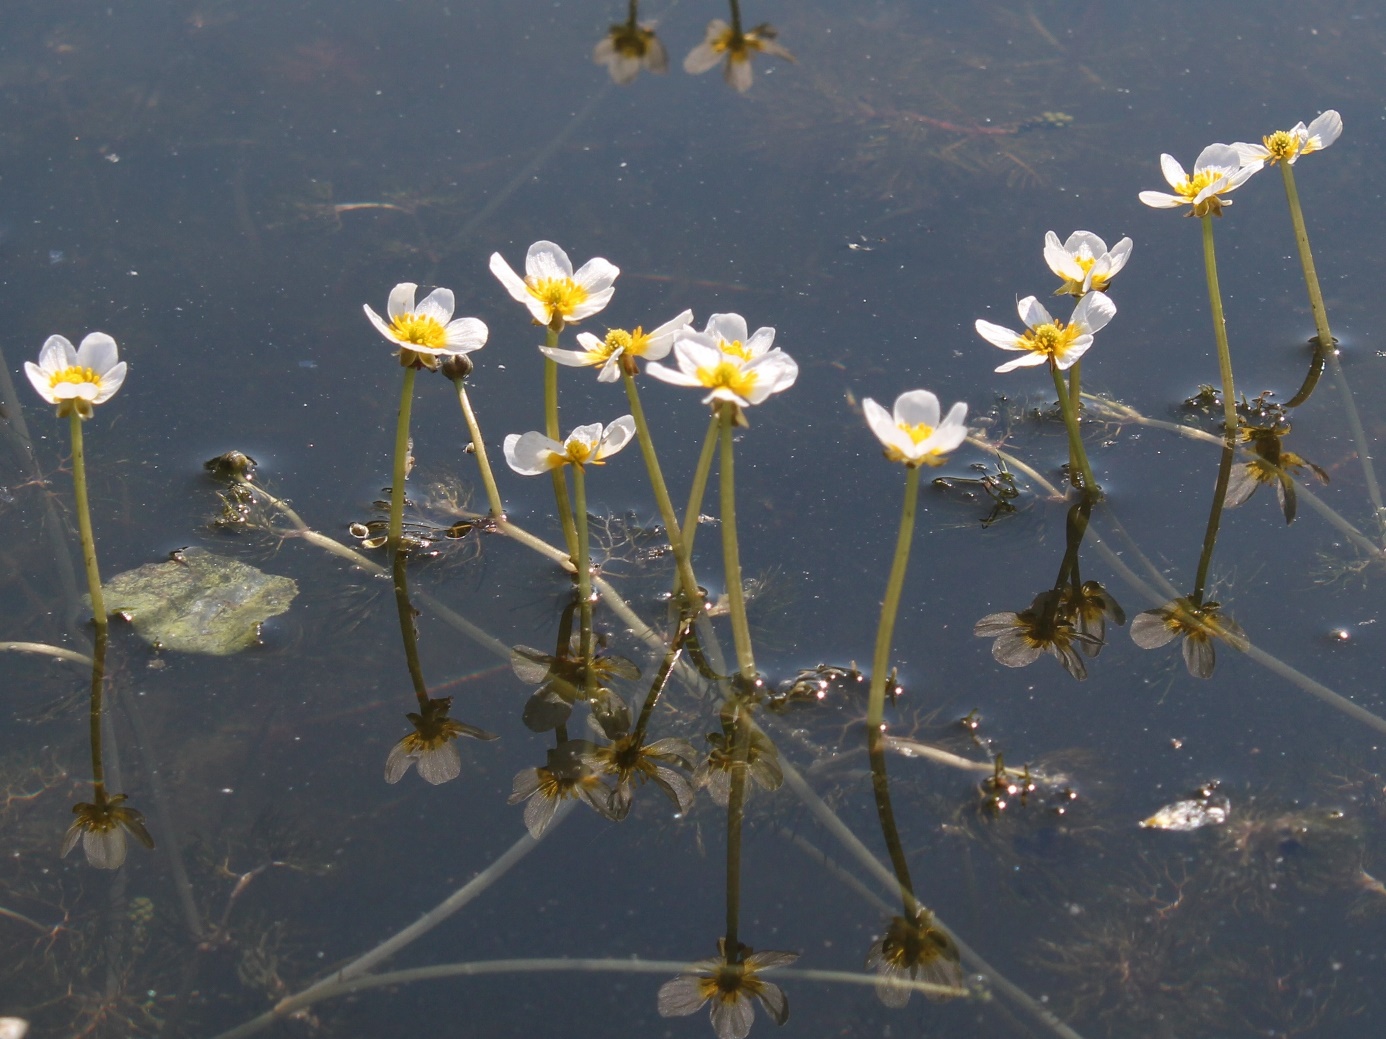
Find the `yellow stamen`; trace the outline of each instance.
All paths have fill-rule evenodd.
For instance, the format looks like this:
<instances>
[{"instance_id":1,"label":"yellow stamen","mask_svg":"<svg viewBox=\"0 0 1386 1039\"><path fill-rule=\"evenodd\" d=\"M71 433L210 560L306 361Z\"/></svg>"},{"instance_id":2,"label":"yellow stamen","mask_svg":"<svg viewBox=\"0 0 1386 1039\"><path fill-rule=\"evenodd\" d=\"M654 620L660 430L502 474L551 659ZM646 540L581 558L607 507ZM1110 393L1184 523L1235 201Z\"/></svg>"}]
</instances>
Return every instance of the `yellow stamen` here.
<instances>
[{"instance_id":1,"label":"yellow stamen","mask_svg":"<svg viewBox=\"0 0 1386 1039\"><path fill-rule=\"evenodd\" d=\"M529 293L548 308L550 318L566 318L589 297L587 291L570 278L547 278L543 279L526 280L526 287Z\"/></svg>"},{"instance_id":2,"label":"yellow stamen","mask_svg":"<svg viewBox=\"0 0 1386 1039\"><path fill-rule=\"evenodd\" d=\"M633 334L623 329L610 329L607 334L600 348L589 351L595 363L603 363L618 352L630 354L633 343ZM639 333L638 326L635 334Z\"/></svg>"},{"instance_id":3,"label":"yellow stamen","mask_svg":"<svg viewBox=\"0 0 1386 1039\"><path fill-rule=\"evenodd\" d=\"M908 435L912 442L916 445L924 441L935 433L935 428L923 422L910 425L902 423L898 424L900 429Z\"/></svg>"},{"instance_id":4,"label":"yellow stamen","mask_svg":"<svg viewBox=\"0 0 1386 1039\"><path fill-rule=\"evenodd\" d=\"M725 354L737 357L743 361L747 361L751 360L751 355L749 349L739 340L735 340L729 341L722 338L719 342L719 348Z\"/></svg>"},{"instance_id":5,"label":"yellow stamen","mask_svg":"<svg viewBox=\"0 0 1386 1039\"><path fill-rule=\"evenodd\" d=\"M446 347L446 332L444 326L432 317L415 313L404 313L394 317L391 322L390 330L395 339L399 342L432 350L440 350Z\"/></svg>"},{"instance_id":6,"label":"yellow stamen","mask_svg":"<svg viewBox=\"0 0 1386 1039\"><path fill-rule=\"evenodd\" d=\"M71 366L53 373L50 377L50 388L55 389L61 384L67 383L76 384L90 384L100 388L102 381L101 377L90 367Z\"/></svg>"},{"instance_id":7,"label":"yellow stamen","mask_svg":"<svg viewBox=\"0 0 1386 1039\"><path fill-rule=\"evenodd\" d=\"M1289 132L1281 130L1273 133L1263 138L1263 145L1270 154L1268 164L1273 165L1282 160L1288 160L1296 157L1300 150L1300 143L1297 137Z\"/></svg>"},{"instance_id":8,"label":"yellow stamen","mask_svg":"<svg viewBox=\"0 0 1386 1039\"><path fill-rule=\"evenodd\" d=\"M1040 325L1026 330L1021 336L1019 345L1026 349L1039 353L1058 361L1063 359L1075 340L1082 334L1079 328L1073 325L1065 326L1063 322L1053 322Z\"/></svg>"},{"instance_id":9,"label":"yellow stamen","mask_svg":"<svg viewBox=\"0 0 1386 1039\"><path fill-rule=\"evenodd\" d=\"M749 399L757 381L755 374L744 370L740 365L724 359L711 368L704 367L697 369L697 377L703 386L710 389L728 389L739 398Z\"/></svg>"}]
</instances>

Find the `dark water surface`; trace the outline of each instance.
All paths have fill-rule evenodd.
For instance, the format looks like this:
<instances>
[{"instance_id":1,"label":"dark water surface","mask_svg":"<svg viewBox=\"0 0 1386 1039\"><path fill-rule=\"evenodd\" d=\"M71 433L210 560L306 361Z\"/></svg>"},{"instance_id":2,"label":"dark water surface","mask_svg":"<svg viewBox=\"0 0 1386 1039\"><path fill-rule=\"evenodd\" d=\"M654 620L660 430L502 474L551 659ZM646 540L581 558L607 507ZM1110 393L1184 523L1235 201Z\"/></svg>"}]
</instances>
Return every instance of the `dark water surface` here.
<instances>
[{"instance_id":1,"label":"dark water surface","mask_svg":"<svg viewBox=\"0 0 1386 1039\"><path fill-rule=\"evenodd\" d=\"M83 670L18 654L0 655L0 1013L30 1018L35 1036L214 1036L257 1015L408 925L501 856L526 832L510 784L552 744L520 721L530 685L419 602L422 669L459 718L501 734L497 743L463 742L459 780L381 782L413 701L390 586L300 538L209 528L220 504L201 463L234 447L259 459L258 480L343 543L388 483L401 368L361 314L403 280L446 287L491 329L469 389L513 520L557 543L550 483L504 470L503 435L542 427L540 331L486 270L494 250L518 269L532 240L620 265L614 301L582 329L659 325L685 307L771 326L802 369L796 386L753 410L737 445L739 528L759 666L773 686L819 664L868 667L899 514L903 469L882 459L857 404L922 386L969 405L972 425L1059 486L1067 449L1044 368L994 374L1004 357L972 331L977 317L1015 326L1015 298L1053 291L1041 254L1045 230L1134 238L1133 260L1111 287L1119 312L1083 362L1084 387L1158 420L1213 427L1181 404L1217 374L1197 221L1140 205L1167 150L1188 166L1208 142L1255 139L1335 107L1346 124L1341 141L1295 166L1328 307L1369 447L1383 434L1382 69L1386 15L1367 2L1196 4L745 2L745 25L770 21L798 62L759 56L749 93L680 69L719 3L649 4L673 71L618 88L590 55L623 3L153 2L9 4L0 49L0 268L6 369L16 382L0 454L0 638L86 648L90 630L62 580L56 542L78 563L66 429L32 393L21 368L51 333L110 332L131 368L124 388L85 425L95 524L106 577L197 545L297 579L301 596L249 652L224 659L153 651L123 624L112 626L107 764L159 843L112 875L58 854L71 804L90 796ZM1048 655L1022 670L1001 667L971 626L987 613L1023 610L1060 569L1067 507L1022 473L1014 510L988 526L986 494L926 485L995 458L965 446L925 485L893 654L905 692L888 716L891 732L1062 777L997 815L982 806L975 773L892 755L890 792L917 895L992 967L1081 1036L1376 1036L1381 1034L1386 798L1381 732L1327 704L1268 663L1221 645L1211 680L1190 677L1175 646L1145 652L1119 627L1079 684ZM569 957L686 961L714 955L724 923L726 814L703 792L685 817L649 785L619 825L580 807L473 903L381 967ZM1224 516L1209 582L1257 648L1370 711L1383 714L1380 562L1304 503L1288 528L1268 487ZM269 1034L341 1036L708 1036L707 1017L659 1018L659 975L603 969L419 981L321 1003ZM899 899L788 786L750 794L742 859L741 940L801 954L796 968L858 972ZM1092 533L1149 583L1152 568L1186 594L1203 544L1219 449L1165 429L1089 418L1087 445L1107 498L1093 512ZM1276 169L1240 187L1216 234L1238 390L1289 400L1305 377L1314 332ZM411 570L414 583L506 645L553 646L568 585L554 566L503 536L475 534ZM1071 1036L987 980L973 999L885 1008L869 986L790 978L788 1036ZM856 691L835 702L759 715L783 759L885 864ZM662 624L668 560L645 561L631 533L658 520L634 446L588 477L607 575L641 615ZM1327 373L1285 443L1331 477L1305 485L1370 540L1383 541L1338 387ZM425 371L415 394L412 494L447 526L446 492L486 509L451 386ZM641 389L675 502L682 506L708 421L695 395L645 378ZM587 370L560 372L564 428L625 414L625 396ZM1185 834L1137 827L1152 812L1216 781L1228 821ZM719 727L712 694L677 687L655 714L654 734L702 738ZM1128 584L1089 537L1081 563L1134 616L1168 595ZM653 674L659 656L603 611L613 648ZM721 591L718 527L703 528L698 576ZM776 1030L759 1006L753 1035Z\"/></svg>"}]
</instances>

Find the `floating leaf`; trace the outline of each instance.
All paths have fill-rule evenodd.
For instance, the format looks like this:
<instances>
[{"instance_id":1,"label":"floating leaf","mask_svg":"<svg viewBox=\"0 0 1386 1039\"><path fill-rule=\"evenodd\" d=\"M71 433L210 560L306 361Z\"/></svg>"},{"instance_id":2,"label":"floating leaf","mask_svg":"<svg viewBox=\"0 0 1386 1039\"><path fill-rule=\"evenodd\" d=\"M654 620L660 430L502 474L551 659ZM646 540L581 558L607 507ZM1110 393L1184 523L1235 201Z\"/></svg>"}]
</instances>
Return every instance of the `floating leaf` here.
<instances>
[{"instance_id":1,"label":"floating leaf","mask_svg":"<svg viewBox=\"0 0 1386 1039\"><path fill-rule=\"evenodd\" d=\"M102 586L109 611L129 619L138 634L157 648L228 656L258 643L260 623L287 610L298 590L295 580L265 573L249 565L196 548L188 548L175 553L168 561L148 564L116 576Z\"/></svg>"}]
</instances>

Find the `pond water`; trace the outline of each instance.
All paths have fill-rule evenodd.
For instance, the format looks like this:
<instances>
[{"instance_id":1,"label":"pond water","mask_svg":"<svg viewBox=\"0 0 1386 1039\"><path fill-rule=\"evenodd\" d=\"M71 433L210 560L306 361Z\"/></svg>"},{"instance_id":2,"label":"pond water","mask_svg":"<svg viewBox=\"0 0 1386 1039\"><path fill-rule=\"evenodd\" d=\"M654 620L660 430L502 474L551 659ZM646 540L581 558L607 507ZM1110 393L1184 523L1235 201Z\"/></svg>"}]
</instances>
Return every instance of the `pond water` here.
<instances>
[{"instance_id":1,"label":"pond water","mask_svg":"<svg viewBox=\"0 0 1386 1039\"><path fill-rule=\"evenodd\" d=\"M735 311L799 362L795 386L752 408L735 444L739 538L756 662L772 691L828 664L827 696L753 711L788 776L773 792L752 784L741 834L739 939L799 956L781 980L793 1010L779 1030L758 1004L755 1036L1378 1036L1383 1023L1386 781L1382 717L1381 527L1363 459L1386 431L1381 292L1384 12L1357 0L1239 5L983 2L972 4L743 0L743 25L771 24L795 61L760 53L749 91L681 69L721 2L645 3L672 70L618 86L591 55L624 3L149 2L116 4L12 3L1 48L0 279L7 320L0 485L0 639L90 651L67 432L22 376L47 336L110 332L130 367L125 386L84 425L94 526L106 578L196 547L296 580L300 594L245 653L214 657L153 648L122 621L111 625L103 740L108 784L142 812L155 843L110 872L58 854L75 804L91 798L86 673L70 661L0 653L0 1012L31 1020L33 1036L220 1036L353 962L491 868L486 889L371 972L478 963L485 976L409 978L320 1001L267 1027L276 1036L712 1035L707 1016L661 1018L656 995L681 963L713 957L726 930L728 811L702 790L686 813L646 784L621 823L579 805L533 843L511 785L555 744L522 719L533 688L511 670L508 646L555 647L573 584L551 560L499 532L440 540L410 567L422 675L458 718L501 737L460 743L460 777L383 783L385 762L416 707L391 583L294 529L262 499L230 527L205 460L238 449L314 531L389 565L350 533L387 494L402 369L365 317L401 281L444 286L491 331L467 385L511 521L561 545L550 482L506 469L502 438L544 426L542 333L487 269L493 251L517 268L539 239L621 267L612 303L574 333ZM1222 515L1206 585L1252 646L1219 645L1211 679L1191 676L1176 644L1147 652L1130 639L1131 619L1194 587L1221 450L1172 426L1218 431L1222 411L1183 403L1219 379L1198 221L1140 205L1168 151L1187 167L1211 141L1256 140L1328 109L1343 113L1343 138L1294 166L1340 360L1296 409L1285 448L1324 470L1296 472L1298 517L1288 526L1269 486ZM1079 683L1048 653L1027 667L1002 667L973 624L1050 590L1065 558L1067 441L1044 368L994 373L1004 356L973 331L977 318L1015 327L1015 299L1053 292L1043 235L1083 228L1135 247L1111 294L1119 311L1082 362L1087 450L1105 496L1093 508L1080 566L1125 608ZM1277 169L1240 186L1215 233L1238 391L1283 407L1305 382L1315 330ZM921 387L968 404L972 430L1006 450L1014 483L996 482L997 456L973 443L926 471L891 657L902 691L887 711L893 836L883 831L865 739L863 693L899 520L905 468L884 460L859 405ZM663 654L609 608L614 593L666 638L672 562L635 445L586 480L606 592L595 625L645 676L615 685L641 700ZM440 530L487 505L452 384L424 370L414 392L411 519ZM885 1006L863 964L901 906L891 857L965 950L960 998ZM708 423L694 393L642 377L640 390L675 504L685 501ZM649 727L708 753L721 694L690 665L676 674ZM559 378L564 429L628 412L621 389L566 367ZM693 563L715 600L725 591L718 524L704 524ZM1037 783L1022 800L984 787L998 753ZM1202 826L1185 831L1138 824L1179 801ZM730 658L733 631L720 615L712 628ZM568 735L596 740L579 706ZM715 479L702 511L720 515Z\"/></svg>"}]
</instances>

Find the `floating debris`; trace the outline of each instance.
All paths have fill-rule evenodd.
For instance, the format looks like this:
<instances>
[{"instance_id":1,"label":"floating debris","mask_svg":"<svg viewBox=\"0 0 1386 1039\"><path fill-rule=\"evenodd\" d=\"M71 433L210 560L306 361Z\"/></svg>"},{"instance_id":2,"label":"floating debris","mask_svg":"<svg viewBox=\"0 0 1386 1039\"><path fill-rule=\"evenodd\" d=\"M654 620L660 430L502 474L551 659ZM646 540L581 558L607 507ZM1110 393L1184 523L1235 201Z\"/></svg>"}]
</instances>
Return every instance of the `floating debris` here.
<instances>
[{"instance_id":1,"label":"floating debris","mask_svg":"<svg viewBox=\"0 0 1386 1039\"><path fill-rule=\"evenodd\" d=\"M258 643L261 622L286 611L298 592L297 583L290 578L266 574L252 566L193 547L176 550L166 562L148 564L118 575L105 583L104 596L112 612L130 621L138 634L156 648L215 655L231 655Z\"/></svg>"},{"instance_id":2,"label":"floating debris","mask_svg":"<svg viewBox=\"0 0 1386 1039\"><path fill-rule=\"evenodd\" d=\"M1227 821L1231 806L1225 797L1210 797L1206 798L1181 800L1162 807L1152 815L1139 823L1139 827L1179 832L1187 832L1211 825L1224 825Z\"/></svg>"}]
</instances>

